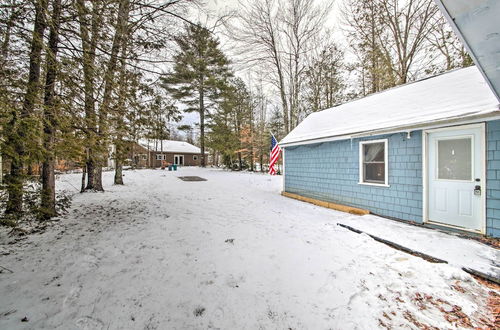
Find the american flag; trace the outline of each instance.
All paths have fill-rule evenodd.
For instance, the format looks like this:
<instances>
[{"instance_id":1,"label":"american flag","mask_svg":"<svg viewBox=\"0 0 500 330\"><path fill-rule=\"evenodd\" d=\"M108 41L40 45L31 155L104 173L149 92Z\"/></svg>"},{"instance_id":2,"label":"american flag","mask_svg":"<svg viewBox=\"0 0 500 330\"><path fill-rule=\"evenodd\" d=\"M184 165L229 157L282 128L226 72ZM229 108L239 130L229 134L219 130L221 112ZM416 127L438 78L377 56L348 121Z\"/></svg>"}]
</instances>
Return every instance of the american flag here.
<instances>
[{"instance_id":1,"label":"american flag","mask_svg":"<svg viewBox=\"0 0 500 330\"><path fill-rule=\"evenodd\" d=\"M281 149L274 135L272 135L271 138L271 150L270 155L269 170L269 174L272 175L276 175L276 170L274 166L279 158L280 153Z\"/></svg>"}]
</instances>

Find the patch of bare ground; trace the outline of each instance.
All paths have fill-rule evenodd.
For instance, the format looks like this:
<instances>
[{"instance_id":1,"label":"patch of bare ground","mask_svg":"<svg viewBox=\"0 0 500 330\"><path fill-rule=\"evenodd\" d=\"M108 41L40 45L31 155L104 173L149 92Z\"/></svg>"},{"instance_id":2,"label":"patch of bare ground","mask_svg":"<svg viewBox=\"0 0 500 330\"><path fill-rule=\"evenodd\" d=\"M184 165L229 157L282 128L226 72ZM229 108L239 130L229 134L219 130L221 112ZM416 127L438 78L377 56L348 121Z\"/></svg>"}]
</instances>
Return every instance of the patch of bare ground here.
<instances>
[{"instance_id":1,"label":"patch of bare ground","mask_svg":"<svg viewBox=\"0 0 500 330\"><path fill-rule=\"evenodd\" d=\"M453 326L458 328L491 329L499 329L498 309L499 305L498 285L489 283L490 287L488 302L486 310L475 313L475 315L468 315L463 311L461 307L450 302L440 298L436 298L431 295L416 293L412 298L412 302L421 310L431 309L432 308L442 313L444 319ZM403 316L418 328L426 330L431 329L436 329L418 321L410 312L406 311ZM465 289L461 286L460 281L455 281L451 288L457 292L465 293ZM481 282L487 282L483 280Z\"/></svg>"},{"instance_id":2,"label":"patch of bare ground","mask_svg":"<svg viewBox=\"0 0 500 330\"><path fill-rule=\"evenodd\" d=\"M413 314L409 311L405 311L403 314L404 318L417 327L417 328L425 330L439 330L438 328L431 326L428 325L418 321Z\"/></svg>"},{"instance_id":3,"label":"patch of bare ground","mask_svg":"<svg viewBox=\"0 0 500 330\"><path fill-rule=\"evenodd\" d=\"M495 248L500 249L500 239L496 238L486 237L476 237L478 238L473 238L483 243L484 244L491 246Z\"/></svg>"},{"instance_id":4,"label":"patch of bare ground","mask_svg":"<svg viewBox=\"0 0 500 330\"><path fill-rule=\"evenodd\" d=\"M497 284L490 281L488 281L476 276L473 277L484 286L488 288L488 293L489 295L487 304L487 308L492 317L492 320L489 325L486 329L500 329L500 285Z\"/></svg>"},{"instance_id":5,"label":"patch of bare ground","mask_svg":"<svg viewBox=\"0 0 500 330\"><path fill-rule=\"evenodd\" d=\"M486 307L479 310L471 315L466 314L461 307L448 301L429 294L425 294L417 292L410 298L411 302L416 306L419 311L426 312L433 314L438 313L454 328L481 329L500 329L500 285L475 277L478 282L488 288L488 298ZM432 325L427 324L423 321L418 312L399 308L406 301L401 298L401 292L395 292L395 296L392 298L396 306L389 311L383 311L382 316L378 319L380 328L391 329L394 327L394 322L401 316L412 325L418 329L427 330L432 330L439 329ZM462 293L466 293L466 291L458 279L450 286L452 290ZM387 301L386 297L379 295L380 300Z\"/></svg>"}]
</instances>

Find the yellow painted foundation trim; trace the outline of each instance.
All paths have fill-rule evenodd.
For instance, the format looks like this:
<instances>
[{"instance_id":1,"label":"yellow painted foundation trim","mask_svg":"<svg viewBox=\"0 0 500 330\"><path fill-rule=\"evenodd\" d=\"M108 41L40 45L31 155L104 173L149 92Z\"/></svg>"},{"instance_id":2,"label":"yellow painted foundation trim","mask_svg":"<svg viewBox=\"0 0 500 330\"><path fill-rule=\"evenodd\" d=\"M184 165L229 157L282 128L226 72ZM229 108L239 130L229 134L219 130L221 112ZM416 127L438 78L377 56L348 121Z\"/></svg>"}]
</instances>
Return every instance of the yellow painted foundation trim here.
<instances>
[{"instance_id":1,"label":"yellow painted foundation trim","mask_svg":"<svg viewBox=\"0 0 500 330\"><path fill-rule=\"evenodd\" d=\"M371 213L367 210L357 208L339 204L323 201L291 193L285 192L280 193L284 196L305 202L311 203L315 205L340 211L358 215L365 215Z\"/></svg>"}]
</instances>

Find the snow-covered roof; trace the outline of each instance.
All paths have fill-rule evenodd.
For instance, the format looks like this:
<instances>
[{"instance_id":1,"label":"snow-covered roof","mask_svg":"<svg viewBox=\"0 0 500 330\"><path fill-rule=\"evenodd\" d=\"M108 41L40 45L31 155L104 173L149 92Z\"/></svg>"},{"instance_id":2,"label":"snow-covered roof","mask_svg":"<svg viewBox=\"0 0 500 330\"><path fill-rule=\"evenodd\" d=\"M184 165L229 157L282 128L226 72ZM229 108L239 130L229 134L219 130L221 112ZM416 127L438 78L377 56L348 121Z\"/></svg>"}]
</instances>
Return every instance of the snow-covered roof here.
<instances>
[{"instance_id":1,"label":"snow-covered roof","mask_svg":"<svg viewBox=\"0 0 500 330\"><path fill-rule=\"evenodd\" d=\"M152 151L163 152L191 153L200 154L201 152L200 148L193 145L187 142L182 141L166 140L149 140L143 139L138 142L142 145Z\"/></svg>"},{"instance_id":2,"label":"snow-covered roof","mask_svg":"<svg viewBox=\"0 0 500 330\"><path fill-rule=\"evenodd\" d=\"M473 66L468 68L460 69L412 83L400 86L325 110L311 114L293 130L279 143L282 146L313 143L330 138L348 138L358 135L380 131L396 131L434 124L441 124L440 121L464 120L500 115L500 108L497 100L477 68Z\"/></svg>"}]
</instances>

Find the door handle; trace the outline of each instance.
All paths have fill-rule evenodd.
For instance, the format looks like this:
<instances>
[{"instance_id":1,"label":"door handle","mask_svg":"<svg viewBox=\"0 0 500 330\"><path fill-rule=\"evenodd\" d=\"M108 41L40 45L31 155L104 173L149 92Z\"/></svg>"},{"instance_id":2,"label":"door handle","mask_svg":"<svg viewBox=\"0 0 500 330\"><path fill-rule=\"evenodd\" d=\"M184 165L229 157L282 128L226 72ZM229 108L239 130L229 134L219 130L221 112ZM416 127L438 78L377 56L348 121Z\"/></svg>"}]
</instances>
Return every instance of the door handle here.
<instances>
[{"instance_id":1,"label":"door handle","mask_svg":"<svg viewBox=\"0 0 500 330\"><path fill-rule=\"evenodd\" d=\"M481 194L481 187L480 185L476 185L474 189L474 195L480 196Z\"/></svg>"}]
</instances>

